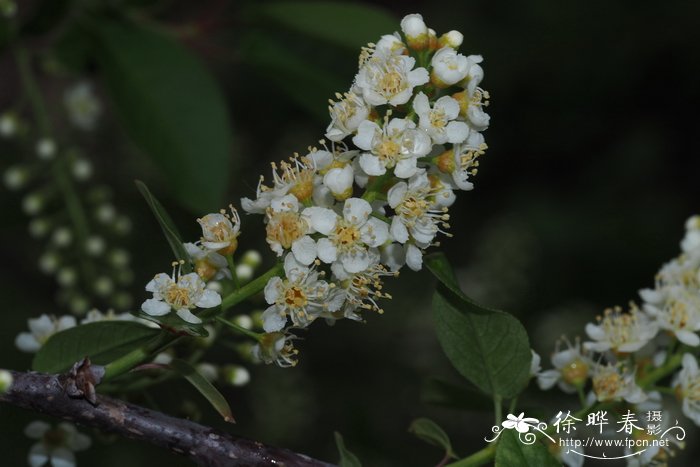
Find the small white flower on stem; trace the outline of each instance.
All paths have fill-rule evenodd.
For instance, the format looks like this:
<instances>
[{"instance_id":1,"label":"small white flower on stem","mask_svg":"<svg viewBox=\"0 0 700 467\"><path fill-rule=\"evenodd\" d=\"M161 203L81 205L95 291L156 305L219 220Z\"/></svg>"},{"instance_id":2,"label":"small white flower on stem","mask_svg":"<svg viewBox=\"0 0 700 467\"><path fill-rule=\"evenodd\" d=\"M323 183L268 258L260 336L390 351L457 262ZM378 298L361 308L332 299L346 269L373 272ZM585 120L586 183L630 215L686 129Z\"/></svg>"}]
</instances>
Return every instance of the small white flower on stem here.
<instances>
[{"instance_id":1,"label":"small white flower on stem","mask_svg":"<svg viewBox=\"0 0 700 467\"><path fill-rule=\"evenodd\" d=\"M41 347L53 334L76 326L76 319L72 316L68 315L58 318L44 314L37 318L28 320L28 325L30 332L25 332L21 333L16 337L15 342L16 347L21 351L33 353L38 351Z\"/></svg>"},{"instance_id":2,"label":"small white flower on stem","mask_svg":"<svg viewBox=\"0 0 700 467\"><path fill-rule=\"evenodd\" d=\"M81 451L90 447L91 441L89 437L77 431L74 425L66 422L61 422L54 429L47 422L33 421L25 428L24 433L28 438L40 440L31 447L28 456L28 464L32 467L41 467L47 464L56 467L70 467L76 465L74 451Z\"/></svg>"},{"instance_id":3,"label":"small white flower on stem","mask_svg":"<svg viewBox=\"0 0 700 467\"><path fill-rule=\"evenodd\" d=\"M685 353L682 359L682 369L674 378L672 385L678 396L682 401L682 410L685 415L693 421L696 425L700 426L700 370L695 356L689 353Z\"/></svg>"},{"instance_id":4,"label":"small white flower on stem","mask_svg":"<svg viewBox=\"0 0 700 467\"><path fill-rule=\"evenodd\" d=\"M400 35L396 32L393 34L382 35L380 39L374 46L374 54L383 56L392 55L405 55L407 51L406 46L402 41Z\"/></svg>"},{"instance_id":5,"label":"small white flower on stem","mask_svg":"<svg viewBox=\"0 0 700 467\"><path fill-rule=\"evenodd\" d=\"M423 50L427 48L429 43L429 35L428 28L420 14L409 14L404 17L400 23L402 31L406 37L407 45L414 50Z\"/></svg>"},{"instance_id":6,"label":"small white flower on stem","mask_svg":"<svg viewBox=\"0 0 700 467\"><path fill-rule=\"evenodd\" d=\"M605 365L594 365L592 378L593 392L597 400L601 402L619 400L623 399L630 403L636 404L647 399L646 395L640 387L636 384L634 373L623 368L609 364Z\"/></svg>"},{"instance_id":7,"label":"small white flower on stem","mask_svg":"<svg viewBox=\"0 0 700 467\"><path fill-rule=\"evenodd\" d=\"M591 351L602 352L610 350L616 353L626 353L635 352L640 349L655 337L658 332L658 324L652 321L632 303L629 312L623 312L620 307L605 310L604 315L596 317L599 324L588 323L585 328L587 334L594 341L584 342L584 348Z\"/></svg>"},{"instance_id":8,"label":"small white flower on stem","mask_svg":"<svg viewBox=\"0 0 700 467\"><path fill-rule=\"evenodd\" d=\"M90 84L86 82L80 82L65 92L64 97L64 103L68 111L69 118L74 125L83 130L90 130L94 129L102 111L102 107Z\"/></svg>"},{"instance_id":9,"label":"small white flower on stem","mask_svg":"<svg viewBox=\"0 0 700 467\"><path fill-rule=\"evenodd\" d=\"M375 106L387 104L394 106L402 105L408 102L412 96L414 87L424 85L430 80L427 69L421 67L414 69L416 62L414 57L381 53L376 53L365 61L355 78L355 86L368 104Z\"/></svg>"},{"instance_id":10,"label":"small white flower on stem","mask_svg":"<svg viewBox=\"0 0 700 467\"><path fill-rule=\"evenodd\" d=\"M697 333L700 329L700 297L696 293L692 293L680 286L670 286L667 291L668 299L661 305L644 304L644 309L648 314L655 318L660 328L673 333L680 342L693 347L700 345L700 338Z\"/></svg>"},{"instance_id":11,"label":"small white flower on stem","mask_svg":"<svg viewBox=\"0 0 700 467\"><path fill-rule=\"evenodd\" d=\"M467 191L473 189L474 186L469 177L477 175L479 163L479 157L485 154L487 147L481 134L475 131L471 131L467 140L460 144L455 144L452 149L446 151L437 157L436 164L439 171L450 175L453 183L458 189Z\"/></svg>"},{"instance_id":12,"label":"small white flower on stem","mask_svg":"<svg viewBox=\"0 0 700 467\"><path fill-rule=\"evenodd\" d=\"M298 363L297 358L298 350L294 348L293 342L297 336L280 332L270 332L262 335L259 342L252 348L252 355L255 360L269 364L274 363L281 367L293 367Z\"/></svg>"},{"instance_id":13,"label":"small white flower on stem","mask_svg":"<svg viewBox=\"0 0 700 467\"><path fill-rule=\"evenodd\" d=\"M423 130L416 128L416 124L411 120L394 118L389 121L388 115L382 127L371 121L367 120L361 123L358 129L357 135L353 137L353 142L358 148L370 152L361 154L359 161L360 166L368 175L377 176L385 174L388 169L394 169L394 174L400 178L409 178L417 172L417 159L427 155L433 147L430 138Z\"/></svg>"},{"instance_id":14,"label":"small white flower on stem","mask_svg":"<svg viewBox=\"0 0 700 467\"><path fill-rule=\"evenodd\" d=\"M459 116L460 110L459 103L453 98L449 96L444 96L438 99L432 107L427 96L422 91L415 96L413 103L413 108L419 118L419 127L427 132L435 144L456 143L461 143L466 140L469 135L469 126L463 122L454 120Z\"/></svg>"},{"instance_id":15,"label":"small white flower on stem","mask_svg":"<svg viewBox=\"0 0 700 467\"><path fill-rule=\"evenodd\" d=\"M323 313L337 311L343 303L336 300L329 300L331 287L326 281L318 279L321 275L314 267L308 268L296 261L293 255L287 255L284 262L285 278L275 277L271 278L264 289L265 300L270 305L263 314L263 328L267 333L281 331L286 325L288 316L292 321L295 327L306 327Z\"/></svg>"},{"instance_id":16,"label":"small white flower on stem","mask_svg":"<svg viewBox=\"0 0 700 467\"><path fill-rule=\"evenodd\" d=\"M467 77L471 63L467 57L456 52L454 48L448 46L442 48L436 52L431 61L432 70L431 73L431 81L436 87L445 88L458 83Z\"/></svg>"},{"instance_id":17,"label":"small white flower on stem","mask_svg":"<svg viewBox=\"0 0 700 467\"><path fill-rule=\"evenodd\" d=\"M681 243L681 247L684 253L699 252L700 250L700 216L696 215L691 217L685 223L686 233Z\"/></svg>"},{"instance_id":18,"label":"small white flower on stem","mask_svg":"<svg viewBox=\"0 0 700 467\"><path fill-rule=\"evenodd\" d=\"M292 195L287 195L272 201L267 213L266 240L272 249L278 256L282 256L284 252L291 249L297 261L305 265L310 265L316 258L316 242L309 235L313 232L307 218L299 212L299 203L296 197Z\"/></svg>"},{"instance_id":19,"label":"small white flower on stem","mask_svg":"<svg viewBox=\"0 0 700 467\"><path fill-rule=\"evenodd\" d=\"M339 262L346 271L353 273L364 271L371 265L373 256L369 249L378 247L388 240L388 226L383 220L371 217L372 207L367 201L359 198L352 198L345 200L342 218L329 209L315 208L310 219L315 230L327 236L318 239L318 258L325 263Z\"/></svg>"},{"instance_id":20,"label":"small white flower on stem","mask_svg":"<svg viewBox=\"0 0 700 467\"><path fill-rule=\"evenodd\" d=\"M364 100L353 92L349 92L344 95L336 94L337 102L330 100L329 112L331 117L331 122L327 128L325 136L331 141L338 142L356 131L361 122L367 119L370 113L370 109Z\"/></svg>"},{"instance_id":21,"label":"small white flower on stem","mask_svg":"<svg viewBox=\"0 0 700 467\"><path fill-rule=\"evenodd\" d=\"M187 322L195 324L202 323L201 319L194 315L191 310L197 308L211 308L221 304L221 297L217 292L206 288L206 284L197 273L191 273L181 276L178 262L173 264L173 271L172 276L162 273L155 276L146 286L146 290L153 293L153 298L146 300L142 305L142 310L150 316L164 316L174 309L179 317Z\"/></svg>"},{"instance_id":22,"label":"small white flower on stem","mask_svg":"<svg viewBox=\"0 0 700 467\"><path fill-rule=\"evenodd\" d=\"M195 271L204 281L215 280L220 280L226 278L231 279L231 273L228 268L228 264L226 258L215 251L193 243L184 243L183 246L193 262Z\"/></svg>"},{"instance_id":23,"label":"small white flower on stem","mask_svg":"<svg viewBox=\"0 0 700 467\"><path fill-rule=\"evenodd\" d=\"M389 189L387 196L390 207L396 211L392 219L390 232L394 240L402 244L407 243L411 237L422 248L429 246L438 232L442 232L449 236L451 236L443 230L449 228L447 208L436 208L433 201L436 194L426 173L422 172L410 178L407 183L403 181L399 182Z\"/></svg>"},{"instance_id":24,"label":"small white flower on stem","mask_svg":"<svg viewBox=\"0 0 700 467\"><path fill-rule=\"evenodd\" d=\"M588 354L582 350L579 338L573 344L565 338L556 342L556 349L550 358L555 369L537 372L537 378L538 386L543 390L547 390L557 384L561 390L567 393L575 393L578 387L582 387L587 380L593 363ZM567 348L563 350L559 350L562 342L566 342Z\"/></svg>"},{"instance_id":25,"label":"small white flower on stem","mask_svg":"<svg viewBox=\"0 0 700 467\"><path fill-rule=\"evenodd\" d=\"M257 189L257 198L253 200L246 198L241 199L241 204L245 212L263 214L273 201L289 194L294 195L300 202L304 203L311 200L314 192L316 171L316 165L313 159L307 156L302 157L296 154L287 161L283 161L279 163L271 163L273 184L270 188L264 184L264 177L261 176Z\"/></svg>"},{"instance_id":26,"label":"small white flower on stem","mask_svg":"<svg viewBox=\"0 0 700 467\"><path fill-rule=\"evenodd\" d=\"M230 215L223 210L218 213L209 214L197 220L202 229L202 236L200 240L201 245L208 249L216 251L223 255L230 255L236 251L238 244L238 237L240 233L240 218L236 209L230 206Z\"/></svg>"}]
</instances>

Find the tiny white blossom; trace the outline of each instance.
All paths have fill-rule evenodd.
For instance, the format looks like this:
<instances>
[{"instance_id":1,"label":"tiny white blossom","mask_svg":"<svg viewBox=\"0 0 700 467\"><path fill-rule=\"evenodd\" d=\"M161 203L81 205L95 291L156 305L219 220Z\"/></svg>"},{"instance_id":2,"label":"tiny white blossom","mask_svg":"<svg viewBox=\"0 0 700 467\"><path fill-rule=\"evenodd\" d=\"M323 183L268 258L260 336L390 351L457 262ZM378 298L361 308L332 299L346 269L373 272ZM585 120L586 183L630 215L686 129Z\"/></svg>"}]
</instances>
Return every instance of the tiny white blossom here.
<instances>
[{"instance_id":1,"label":"tiny white blossom","mask_svg":"<svg viewBox=\"0 0 700 467\"><path fill-rule=\"evenodd\" d=\"M208 249L217 251L223 255L227 255L231 254L236 250L238 243L237 237L240 235L240 218L236 210L230 206L231 214L229 215L223 210L219 213L208 214L202 218L197 220L200 225L202 230L201 245Z\"/></svg>"},{"instance_id":2,"label":"tiny white blossom","mask_svg":"<svg viewBox=\"0 0 700 467\"><path fill-rule=\"evenodd\" d=\"M331 118L331 122L326 131L326 137L330 140L336 142L340 141L356 131L361 122L367 119L369 115L370 109L364 100L352 92L348 92L344 96L340 95L336 96L339 100L338 102L332 102L329 111Z\"/></svg>"},{"instance_id":3,"label":"tiny white blossom","mask_svg":"<svg viewBox=\"0 0 700 467\"><path fill-rule=\"evenodd\" d=\"M374 106L388 104L392 106L396 106L407 103L412 96L414 87L425 84L430 80L427 70L421 67L414 69L416 62L414 58L409 56L378 53L366 60L355 79L355 85L367 103Z\"/></svg>"},{"instance_id":4,"label":"tiny white blossom","mask_svg":"<svg viewBox=\"0 0 700 467\"><path fill-rule=\"evenodd\" d=\"M682 410L685 415L693 421L696 425L700 426L700 372L696 358L691 353L685 353L682 359L682 369L674 378L672 385L676 390L679 397L682 401Z\"/></svg>"},{"instance_id":5,"label":"tiny white blossom","mask_svg":"<svg viewBox=\"0 0 700 467\"><path fill-rule=\"evenodd\" d=\"M577 390L577 386L582 387L585 383L589 375L589 370L593 367L593 362L590 357L581 347L579 339L573 344L566 339L567 348L563 350L559 349L561 341L557 341L555 352L551 355L551 361L554 369L542 371L537 373L537 382L540 389L545 390L549 389L557 384L560 389L567 393L575 393Z\"/></svg>"},{"instance_id":6,"label":"tiny white blossom","mask_svg":"<svg viewBox=\"0 0 700 467\"><path fill-rule=\"evenodd\" d=\"M366 270L371 264L373 255L368 249L378 247L388 240L388 225L383 221L370 216L372 212L372 206L366 201L359 198L352 198L345 200L342 218L329 209L319 208L308 208L313 210L314 216L310 217L315 230L327 236L318 239L318 258L325 263L339 262L345 270L351 273L355 273Z\"/></svg>"},{"instance_id":7,"label":"tiny white blossom","mask_svg":"<svg viewBox=\"0 0 700 467\"><path fill-rule=\"evenodd\" d=\"M292 367L296 365L297 361L296 357L299 351L294 348L293 342L296 338L294 335L278 332L264 333L259 342L252 348L252 355L254 360L261 361L267 364L275 363L281 367Z\"/></svg>"},{"instance_id":8,"label":"tiny white blossom","mask_svg":"<svg viewBox=\"0 0 700 467\"><path fill-rule=\"evenodd\" d=\"M324 312L328 311L332 312L338 310L342 304L331 292L331 286L326 282L319 279L319 272L314 268L308 268L296 261L293 255L287 255L284 262L285 278L275 277L271 278L264 289L265 300L270 305L263 314L263 329L268 333L280 331L286 326L288 316L292 321L295 327L306 327Z\"/></svg>"},{"instance_id":9,"label":"tiny white blossom","mask_svg":"<svg viewBox=\"0 0 700 467\"><path fill-rule=\"evenodd\" d=\"M457 52L450 46L442 48L435 53L431 61L432 70L431 74L432 82L439 87L447 87L458 83L466 78L471 65L467 57Z\"/></svg>"},{"instance_id":10,"label":"tiny white blossom","mask_svg":"<svg viewBox=\"0 0 700 467\"><path fill-rule=\"evenodd\" d=\"M61 422L54 429L47 423L40 421L33 421L24 430L26 436L39 441L31 447L28 456L28 464L32 467L42 467L46 465L54 467L72 467L76 465L74 452L84 450L90 447L91 441L89 437L77 431L74 425L66 422Z\"/></svg>"},{"instance_id":11,"label":"tiny white blossom","mask_svg":"<svg viewBox=\"0 0 700 467\"><path fill-rule=\"evenodd\" d=\"M217 306L221 303L221 296L216 292L207 288L205 283L196 272L180 276L179 268L175 267L172 276L162 273L155 276L146 286L146 290L153 293L153 298L146 300L142 305L142 310L150 316L162 316L168 314L173 308L180 318L189 323L201 323L201 320L190 311L195 308L211 308Z\"/></svg>"},{"instance_id":12,"label":"tiny white blossom","mask_svg":"<svg viewBox=\"0 0 700 467\"><path fill-rule=\"evenodd\" d=\"M700 297L695 293L691 293L683 287L677 286L670 286L667 291L668 298L662 305L644 304L644 310L650 315L655 318L660 328L672 332L680 342L693 347L700 345L700 338L697 333L700 329Z\"/></svg>"},{"instance_id":13,"label":"tiny white blossom","mask_svg":"<svg viewBox=\"0 0 700 467\"><path fill-rule=\"evenodd\" d=\"M428 28L420 14L409 14L402 19L400 24L402 31L406 37L407 43L410 47L416 50L422 50L427 47L429 40L429 35Z\"/></svg>"},{"instance_id":14,"label":"tiny white blossom","mask_svg":"<svg viewBox=\"0 0 700 467\"><path fill-rule=\"evenodd\" d=\"M361 154L359 164L366 173L372 176L383 175L389 169L394 169L394 174L400 178L409 178L417 172L417 159L428 154L432 148L430 137L423 130L416 128L416 124L411 120L394 118L389 121L385 121L382 127L371 121L367 120L361 123L358 129L357 135L353 137L353 143L359 148L368 152Z\"/></svg>"},{"instance_id":15,"label":"tiny white blossom","mask_svg":"<svg viewBox=\"0 0 700 467\"><path fill-rule=\"evenodd\" d=\"M66 91L64 95L64 103L68 111L69 118L74 125L83 130L90 130L94 129L102 110L102 106L95 94L90 84L86 82L80 82Z\"/></svg>"},{"instance_id":16,"label":"tiny white blossom","mask_svg":"<svg viewBox=\"0 0 700 467\"><path fill-rule=\"evenodd\" d=\"M453 98L449 96L444 96L440 98L431 106L428 98L424 93L420 92L415 97L413 103L413 107L419 118L419 127L427 132L435 144L453 143L461 143L466 140L469 135L469 128L467 124L463 122L454 120L459 116L460 108L459 103Z\"/></svg>"},{"instance_id":17,"label":"tiny white blossom","mask_svg":"<svg viewBox=\"0 0 700 467\"><path fill-rule=\"evenodd\" d=\"M228 268L228 264L226 258L217 252L192 243L184 243L183 246L194 264L195 271L204 281L215 280L220 280L226 278L231 278L231 273Z\"/></svg>"},{"instance_id":18,"label":"tiny white blossom","mask_svg":"<svg viewBox=\"0 0 700 467\"><path fill-rule=\"evenodd\" d=\"M652 321L634 305L627 314L618 307L605 310L603 317L598 317L599 324L588 323L585 328L587 335L594 340L584 343L584 347L588 350L599 352L610 350L617 352L636 352L654 338L658 332L658 324Z\"/></svg>"},{"instance_id":19,"label":"tiny white blossom","mask_svg":"<svg viewBox=\"0 0 700 467\"><path fill-rule=\"evenodd\" d=\"M647 399L646 395L636 383L634 373L618 366L598 364L594 366L592 375L593 391L596 399L601 402L617 400L623 399L630 403L636 404Z\"/></svg>"},{"instance_id":20,"label":"tiny white blossom","mask_svg":"<svg viewBox=\"0 0 700 467\"><path fill-rule=\"evenodd\" d=\"M316 242L310 235L314 232L308 219L299 210L299 203L296 197L290 194L272 201L267 211L266 241L278 256L282 256L287 250L291 250L297 261L305 265L310 265L316 258Z\"/></svg>"},{"instance_id":21,"label":"tiny white blossom","mask_svg":"<svg viewBox=\"0 0 700 467\"><path fill-rule=\"evenodd\" d=\"M16 347L21 351L33 353L38 351L41 347L50 337L56 333L76 326L76 319L72 316L68 315L58 318L44 314L38 318L28 319L28 325L30 332L25 332L21 333L16 337L15 342Z\"/></svg>"}]
</instances>

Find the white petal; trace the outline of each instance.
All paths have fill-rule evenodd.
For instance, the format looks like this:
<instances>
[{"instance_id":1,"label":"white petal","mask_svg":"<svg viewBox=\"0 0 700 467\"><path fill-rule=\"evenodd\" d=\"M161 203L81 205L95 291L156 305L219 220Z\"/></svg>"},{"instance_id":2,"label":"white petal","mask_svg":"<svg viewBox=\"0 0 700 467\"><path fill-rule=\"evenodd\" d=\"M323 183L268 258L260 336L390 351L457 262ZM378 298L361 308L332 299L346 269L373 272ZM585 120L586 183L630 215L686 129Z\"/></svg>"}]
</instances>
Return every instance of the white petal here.
<instances>
[{"instance_id":1,"label":"white petal","mask_svg":"<svg viewBox=\"0 0 700 467\"><path fill-rule=\"evenodd\" d=\"M362 242L371 247L377 247L385 243L388 238L388 225L383 221L374 217L370 217L365 225L361 230L361 236Z\"/></svg>"},{"instance_id":2,"label":"white petal","mask_svg":"<svg viewBox=\"0 0 700 467\"><path fill-rule=\"evenodd\" d=\"M428 98L423 92L419 92L415 97L413 101L413 108L418 116L422 116L423 114L427 114L430 110L430 106Z\"/></svg>"},{"instance_id":3,"label":"white petal","mask_svg":"<svg viewBox=\"0 0 700 467\"><path fill-rule=\"evenodd\" d=\"M49 453L46 447L41 443L35 443L31 448L28 454L28 464L32 467L43 467L49 459Z\"/></svg>"},{"instance_id":4,"label":"white petal","mask_svg":"<svg viewBox=\"0 0 700 467\"><path fill-rule=\"evenodd\" d=\"M34 319L28 319L28 325L29 329L33 334L38 335L44 335L51 334L54 330L54 324L52 319L48 315L44 314L39 317Z\"/></svg>"},{"instance_id":5,"label":"white petal","mask_svg":"<svg viewBox=\"0 0 700 467\"><path fill-rule=\"evenodd\" d=\"M341 261L343 267L350 273L356 273L361 272L365 270L369 267L370 263L370 257L367 251L361 250L354 252L341 254L338 259Z\"/></svg>"},{"instance_id":6,"label":"white petal","mask_svg":"<svg viewBox=\"0 0 700 467\"><path fill-rule=\"evenodd\" d=\"M394 209L402 202L405 196L408 189L407 183L402 181L397 183L388 190L387 197L388 201L391 208Z\"/></svg>"},{"instance_id":7,"label":"white petal","mask_svg":"<svg viewBox=\"0 0 700 467\"><path fill-rule=\"evenodd\" d=\"M211 308L220 305L222 300L220 295L216 291L209 289L205 289L200 298L195 304L197 307L204 308Z\"/></svg>"},{"instance_id":8,"label":"white petal","mask_svg":"<svg viewBox=\"0 0 700 467\"><path fill-rule=\"evenodd\" d=\"M90 437L82 433L76 432L69 446L72 450L77 451L81 451L86 449L91 446L91 441Z\"/></svg>"},{"instance_id":9,"label":"white petal","mask_svg":"<svg viewBox=\"0 0 700 467\"><path fill-rule=\"evenodd\" d=\"M357 131L357 135L353 137L352 142L359 148L368 151L372 149L373 140L376 134L381 131L380 127L375 123L368 120L364 120L359 126Z\"/></svg>"},{"instance_id":10,"label":"white petal","mask_svg":"<svg viewBox=\"0 0 700 467\"><path fill-rule=\"evenodd\" d=\"M297 199L294 195L290 195L286 195L278 199L274 199L271 203L271 207L274 211L279 212L298 212L299 204Z\"/></svg>"},{"instance_id":11,"label":"white petal","mask_svg":"<svg viewBox=\"0 0 700 467\"><path fill-rule=\"evenodd\" d=\"M315 206L304 209L302 215L308 222L315 231L327 235L334 229L338 216L335 212L330 209Z\"/></svg>"},{"instance_id":12,"label":"white petal","mask_svg":"<svg viewBox=\"0 0 700 467\"><path fill-rule=\"evenodd\" d=\"M327 238L320 238L317 243L317 248L318 258L325 263L334 263L337 259L337 249L333 243Z\"/></svg>"},{"instance_id":13,"label":"white petal","mask_svg":"<svg viewBox=\"0 0 700 467\"><path fill-rule=\"evenodd\" d=\"M348 198L345 202L343 210L343 218L355 225L363 225L367 220L372 211L370 203L363 199L359 198Z\"/></svg>"},{"instance_id":14,"label":"white petal","mask_svg":"<svg viewBox=\"0 0 700 467\"><path fill-rule=\"evenodd\" d=\"M392 220L391 228L390 230L392 238L396 241L402 244L406 243L409 239L409 235L408 231L405 226L401 220L398 216L394 216Z\"/></svg>"},{"instance_id":15,"label":"white petal","mask_svg":"<svg viewBox=\"0 0 700 467\"><path fill-rule=\"evenodd\" d=\"M282 330L286 324L287 320L286 315L280 313L279 309L276 305L272 305L262 314L263 324L263 329L268 333L272 332L276 332Z\"/></svg>"},{"instance_id":16,"label":"white petal","mask_svg":"<svg viewBox=\"0 0 700 467\"><path fill-rule=\"evenodd\" d=\"M190 310L186 308L182 308L182 309L177 310L176 314L182 319L188 323L197 324L201 323L202 321L199 317L195 316Z\"/></svg>"},{"instance_id":17,"label":"white petal","mask_svg":"<svg viewBox=\"0 0 700 467\"><path fill-rule=\"evenodd\" d=\"M48 423L41 421L32 421L24 430L24 434L28 437L32 439L41 439L44 435L51 427Z\"/></svg>"},{"instance_id":18,"label":"white petal","mask_svg":"<svg viewBox=\"0 0 700 467\"><path fill-rule=\"evenodd\" d=\"M675 331L675 334L679 341L687 345L694 347L700 345L700 337L696 333L686 330Z\"/></svg>"},{"instance_id":19,"label":"white petal","mask_svg":"<svg viewBox=\"0 0 700 467\"><path fill-rule=\"evenodd\" d=\"M443 96L436 101L434 106L435 108L443 111L445 116L447 120L452 120L456 118L459 114L460 109L459 104L456 99L449 96Z\"/></svg>"},{"instance_id":20,"label":"white petal","mask_svg":"<svg viewBox=\"0 0 700 467\"><path fill-rule=\"evenodd\" d=\"M76 463L75 457L72 451L64 447L59 447L51 450L51 465L54 467L74 467Z\"/></svg>"},{"instance_id":21,"label":"white petal","mask_svg":"<svg viewBox=\"0 0 700 467\"><path fill-rule=\"evenodd\" d=\"M297 261L306 266L310 265L316 258L317 250L315 241L309 236L307 235L293 242L291 249Z\"/></svg>"},{"instance_id":22,"label":"white petal","mask_svg":"<svg viewBox=\"0 0 700 467\"><path fill-rule=\"evenodd\" d=\"M38 351L41 347L41 345L34 336L33 334L27 332L23 332L18 335L15 340L15 344L18 349L24 352L28 352L33 353Z\"/></svg>"},{"instance_id":23,"label":"white petal","mask_svg":"<svg viewBox=\"0 0 700 467\"><path fill-rule=\"evenodd\" d=\"M538 374L537 375L537 384L541 390L547 390L552 388L560 378L560 372L557 370L547 370Z\"/></svg>"},{"instance_id":24,"label":"white petal","mask_svg":"<svg viewBox=\"0 0 700 467\"><path fill-rule=\"evenodd\" d=\"M452 121L448 124L446 128L446 132L447 142L455 144L456 143L462 143L468 137L469 133L469 128L467 124L463 122Z\"/></svg>"},{"instance_id":25,"label":"white petal","mask_svg":"<svg viewBox=\"0 0 700 467\"><path fill-rule=\"evenodd\" d=\"M415 86L419 86L424 84L428 82L430 78L428 72L425 68L421 67L409 72L408 76L408 80L411 85Z\"/></svg>"},{"instance_id":26,"label":"white petal","mask_svg":"<svg viewBox=\"0 0 700 467\"><path fill-rule=\"evenodd\" d=\"M422 266L422 252L415 245L409 244L406 251L406 263L411 270L417 271L421 270Z\"/></svg>"},{"instance_id":27,"label":"white petal","mask_svg":"<svg viewBox=\"0 0 700 467\"><path fill-rule=\"evenodd\" d=\"M148 299L142 303L142 310L147 314L153 316L162 316L167 314L171 311L171 307L166 303L162 301L154 299Z\"/></svg>"},{"instance_id":28,"label":"white petal","mask_svg":"<svg viewBox=\"0 0 700 467\"><path fill-rule=\"evenodd\" d=\"M359 163L364 172L371 176L378 176L382 175L386 172L386 168L382 164L379 157L366 153L361 155L359 159Z\"/></svg>"},{"instance_id":29,"label":"white petal","mask_svg":"<svg viewBox=\"0 0 700 467\"><path fill-rule=\"evenodd\" d=\"M272 277L268 282L265 287L264 292L265 299L268 304L274 304L279 297L280 287L282 283L282 279L279 277Z\"/></svg>"},{"instance_id":30,"label":"white petal","mask_svg":"<svg viewBox=\"0 0 700 467\"><path fill-rule=\"evenodd\" d=\"M351 189L354 179L354 171L350 165L347 165L341 168L334 168L328 171L324 177L323 182L331 191L334 195L341 195Z\"/></svg>"},{"instance_id":31,"label":"white petal","mask_svg":"<svg viewBox=\"0 0 700 467\"><path fill-rule=\"evenodd\" d=\"M396 165L394 169L394 173L397 177L406 179L414 175L418 171L417 164L417 159L414 157L409 157L400 160Z\"/></svg>"}]
</instances>

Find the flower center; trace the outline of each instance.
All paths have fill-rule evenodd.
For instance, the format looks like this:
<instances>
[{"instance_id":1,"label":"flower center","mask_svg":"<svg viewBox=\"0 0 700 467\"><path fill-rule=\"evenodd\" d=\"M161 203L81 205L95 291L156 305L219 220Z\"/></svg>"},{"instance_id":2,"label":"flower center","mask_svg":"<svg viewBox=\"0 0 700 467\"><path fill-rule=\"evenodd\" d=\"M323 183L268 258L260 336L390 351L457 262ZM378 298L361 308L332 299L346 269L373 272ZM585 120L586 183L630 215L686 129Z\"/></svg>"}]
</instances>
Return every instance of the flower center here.
<instances>
[{"instance_id":1,"label":"flower center","mask_svg":"<svg viewBox=\"0 0 700 467\"><path fill-rule=\"evenodd\" d=\"M622 378L616 371L612 370L598 375L593 378L593 388L599 399L602 401L608 400L614 398L622 386Z\"/></svg>"},{"instance_id":2,"label":"flower center","mask_svg":"<svg viewBox=\"0 0 700 467\"><path fill-rule=\"evenodd\" d=\"M171 284L173 285L169 286L165 294L165 298L166 302L176 309L187 308L191 308L191 302L189 292L186 288L181 287L176 284Z\"/></svg>"},{"instance_id":3,"label":"flower center","mask_svg":"<svg viewBox=\"0 0 700 467\"><path fill-rule=\"evenodd\" d=\"M389 163L399 155L400 151L400 145L391 139L385 137L375 148L375 152L385 163L385 164Z\"/></svg>"},{"instance_id":4,"label":"flower center","mask_svg":"<svg viewBox=\"0 0 700 467\"><path fill-rule=\"evenodd\" d=\"M445 116L444 111L440 110L434 110L429 113L430 126L441 129L445 127L447 123Z\"/></svg>"},{"instance_id":5,"label":"flower center","mask_svg":"<svg viewBox=\"0 0 700 467\"><path fill-rule=\"evenodd\" d=\"M403 201L397 208L397 210L403 217L408 218L419 218L423 216L427 212L429 208L429 203L423 198L418 198L415 196L407 196Z\"/></svg>"},{"instance_id":6,"label":"flower center","mask_svg":"<svg viewBox=\"0 0 700 467\"><path fill-rule=\"evenodd\" d=\"M401 91L402 87L403 81L401 74L395 71L388 71L381 77L379 85L385 96L391 96L397 94Z\"/></svg>"},{"instance_id":7,"label":"flower center","mask_svg":"<svg viewBox=\"0 0 700 467\"><path fill-rule=\"evenodd\" d=\"M562 380L567 383L576 386L582 384L586 381L588 374L588 364L577 358L561 369L562 376Z\"/></svg>"},{"instance_id":8,"label":"flower center","mask_svg":"<svg viewBox=\"0 0 700 467\"><path fill-rule=\"evenodd\" d=\"M270 215L266 229L267 237L267 241L270 243L278 242L284 249L289 249L293 242L305 235L307 229L305 221L301 218L299 214L294 212L278 212Z\"/></svg>"},{"instance_id":9,"label":"flower center","mask_svg":"<svg viewBox=\"0 0 700 467\"><path fill-rule=\"evenodd\" d=\"M293 286L288 288L284 296L284 301L287 306L297 308L302 308L308 303L307 297L303 290L297 286Z\"/></svg>"},{"instance_id":10,"label":"flower center","mask_svg":"<svg viewBox=\"0 0 700 467\"><path fill-rule=\"evenodd\" d=\"M343 221L339 221L335 230L333 239L337 246L338 247L343 250L349 250L353 245L357 243L360 238L360 233L358 228L353 225Z\"/></svg>"}]
</instances>

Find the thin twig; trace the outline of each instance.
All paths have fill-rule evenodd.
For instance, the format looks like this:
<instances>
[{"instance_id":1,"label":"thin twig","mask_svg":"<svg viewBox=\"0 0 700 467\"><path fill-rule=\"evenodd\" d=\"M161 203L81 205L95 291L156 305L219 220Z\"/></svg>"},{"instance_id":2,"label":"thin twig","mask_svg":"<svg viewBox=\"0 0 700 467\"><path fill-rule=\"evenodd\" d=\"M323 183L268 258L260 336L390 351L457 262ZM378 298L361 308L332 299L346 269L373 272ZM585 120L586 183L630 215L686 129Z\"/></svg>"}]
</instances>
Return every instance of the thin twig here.
<instances>
[{"instance_id":1,"label":"thin twig","mask_svg":"<svg viewBox=\"0 0 700 467\"><path fill-rule=\"evenodd\" d=\"M328 467L332 465L289 450L265 445L259 442L236 437L224 432L186 420L169 416L159 412L98 394L94 406L83 398L70 398L61 383L60 376L31 372L26 373L11 371L14 380L10 388L4 393L0 393L0 402L31 410L129 438L148 442L189 458L201 466L221 467L249 466Z\"/></svg>"}]
</instances>

